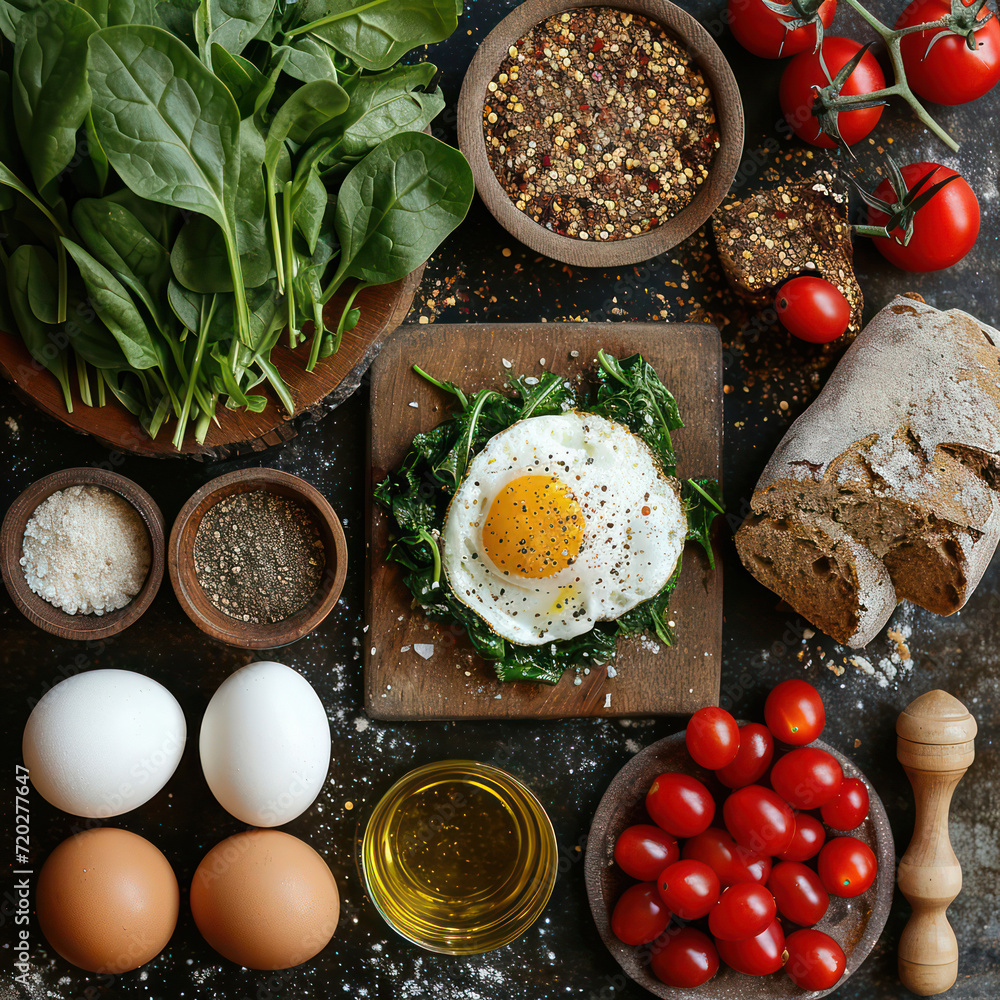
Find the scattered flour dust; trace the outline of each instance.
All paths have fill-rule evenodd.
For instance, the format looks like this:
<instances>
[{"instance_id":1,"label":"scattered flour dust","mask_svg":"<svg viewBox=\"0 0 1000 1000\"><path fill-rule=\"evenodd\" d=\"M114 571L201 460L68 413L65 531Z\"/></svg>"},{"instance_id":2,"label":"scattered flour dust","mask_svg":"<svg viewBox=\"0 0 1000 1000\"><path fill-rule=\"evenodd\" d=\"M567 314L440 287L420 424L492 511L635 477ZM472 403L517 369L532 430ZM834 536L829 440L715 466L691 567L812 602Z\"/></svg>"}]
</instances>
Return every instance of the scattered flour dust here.
<instances>
[{"instance_id":1,"label":"scattered flour dust","mask_svg":"<svg viewBox=\"0 0 1000 1000\"><path fill-rule=\"evenodd\" d=\"M889 626L886 632L888 643L888 651L883 655L869 652L867 656L856 654L849 657L850 662L863 674L873 678L881 688L887 688L911 672L913 665L913 660L909 644L912 634L912 626L908 620L912 613L912 607L904 602L899 621Z\"/></svg>"}]
</instances>

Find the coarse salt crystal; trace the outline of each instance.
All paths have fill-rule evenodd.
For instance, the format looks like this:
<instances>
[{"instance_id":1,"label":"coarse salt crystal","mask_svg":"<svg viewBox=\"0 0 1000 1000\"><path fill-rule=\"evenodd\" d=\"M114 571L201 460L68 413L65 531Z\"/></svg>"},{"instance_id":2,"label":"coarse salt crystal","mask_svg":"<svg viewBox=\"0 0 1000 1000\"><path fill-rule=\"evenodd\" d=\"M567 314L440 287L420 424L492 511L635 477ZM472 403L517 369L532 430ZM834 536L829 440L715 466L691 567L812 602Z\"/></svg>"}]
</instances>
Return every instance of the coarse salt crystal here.
<instances>
[{"instance_id":1,"label":"coarse salt crystal","mask_svg":"<svg viewBox=\"0 0 1000 1000\"><path fill-rule=\"evenodd\" d=\"M605 698L604 708L611 708L611 699L612 697L611 693L606 693Z\"/></svg>"},{"instance_id":2,"label":"coarse salt crystal","mask_svg":"<svg viewBox=\"0 0 1000 1000\"><path fill-rule=\"evenodd\" d=\"M408 406L412 408L418 408L418 402L414 401L410 401L412 402L409 402Z\"/></svg>"},{"instance_id":3,"label":"coarse salt crystal","mask_svg":"<svg viewBox=\"0 0 1000 1000\"><path fill-rule=\"evenodd\" d=\"M512 366L512 362L505 358L503 358L502 363L505 368L510 369Z\"/></svg>"},{"instance_id":4,"label":"coarse salt crystal","mask_svg":"<svg viewBox=\"0 0 1000 1000\"><path fill-rule=\"evenodd\" d=\"M434 644L424 643L417 643L413 645L413 650L420 656L426 660L432 656L435 648Z\"/></svg>"}]
</instances>

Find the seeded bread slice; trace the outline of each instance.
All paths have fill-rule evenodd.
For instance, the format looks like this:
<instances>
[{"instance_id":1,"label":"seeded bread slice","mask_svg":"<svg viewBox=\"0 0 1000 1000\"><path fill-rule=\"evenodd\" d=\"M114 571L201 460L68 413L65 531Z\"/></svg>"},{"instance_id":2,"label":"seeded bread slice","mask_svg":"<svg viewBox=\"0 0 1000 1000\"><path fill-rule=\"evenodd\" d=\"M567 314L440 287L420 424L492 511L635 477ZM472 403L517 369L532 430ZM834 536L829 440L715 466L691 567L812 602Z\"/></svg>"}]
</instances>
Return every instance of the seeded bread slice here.
<instances>
[{"instance_id":1,"label":"seeded bread slice","mask_svg":"<svg viewBox=\"0 0 1000 1000\"><path fill-rule=\"evenodd\" d=\"M791 277L812 273L825 278L841 290L851 307L852 315L848 330L853 334L860 330L863 302L861 290L853 271L853 252L846 196L837 190L832 174L822 171L810 180L787 184L740 199L725 202L713 216L713 232L719 256L729 283L736 293L755 309L763 310L771 307L778 288Z\"/></svg>"},{"instance_id":2,"label":"seeded bread slice","mask_svg":"<svg viewBox=\"0 0 1000 1000\"><path fill-rule=\"evenodd\" d=\"M866 645L888 620L895 602L886 603L884 588L862 583L859 556L851 546L834 551L828 524L833 523L884 567L897 596L945 616L964 606L986 569L1000 539L1000 334L958 310L943 313L923 303L898 297L869 323L845 355L817 399L791 427L762 474L751 502L753 514L737 533L737 548L748 570L834 638L851 645ZM776 541L773 526L783 522L796 524L796 538L812 541L822 557L838 556L837 566L842 570L849 549L859 590L831 583L824 589L816 579L806 589L802 573L790 574L791 563L804 565L812 552L800 543L779 569L791 578L778 582L775 572L762 569L775 550L789 547Z\"/></svg>"}]
</instances>

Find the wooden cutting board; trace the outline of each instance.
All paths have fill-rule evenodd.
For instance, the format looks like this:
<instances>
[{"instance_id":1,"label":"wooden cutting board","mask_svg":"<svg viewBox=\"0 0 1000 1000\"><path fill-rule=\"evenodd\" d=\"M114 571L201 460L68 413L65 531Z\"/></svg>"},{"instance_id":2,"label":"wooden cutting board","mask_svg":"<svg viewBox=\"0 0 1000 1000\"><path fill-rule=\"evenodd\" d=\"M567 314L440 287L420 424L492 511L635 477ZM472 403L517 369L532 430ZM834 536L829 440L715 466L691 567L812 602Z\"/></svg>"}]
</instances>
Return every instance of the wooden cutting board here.
<instances>
[{"instance_id":1,"label":"wooden cutting board","mask_svg":"<svg viewBox=\"0 0 1000 1000\"><path fill-rule=\"evenodd\" d=\"M366 712L376 719L402 720L645 716L688 712L718 701L721 661L722 597L721 562L712 570L699 546L687 544L681 577L670 603L676 640L667 648L642 637L620 642L612 678L604 667L592 670L576 684L571 670L555 686L525 682L499 683L491 666L473 652L461 630L432 622L413 609L397 565L384 562L389 543L389 519L371 502L365 646ZM572 324L433 325L400 327L386 344L372 366L368 492L400 463L414 435L440 423L448 415L451 398L411 371L415 363L436 378L453 381L470 393L485 387L503 388L507 371L536 375L546 369L574 376L591 369L599 348L619 357L642 352L676 396L686 427L674 433L681 477L721 477L722 413L722 369L720 336L715 328L707 325L622 323L610 325ZM413 649L416 644L433 645L433 652L426 660Z\"/></svg>"}]
</instances>

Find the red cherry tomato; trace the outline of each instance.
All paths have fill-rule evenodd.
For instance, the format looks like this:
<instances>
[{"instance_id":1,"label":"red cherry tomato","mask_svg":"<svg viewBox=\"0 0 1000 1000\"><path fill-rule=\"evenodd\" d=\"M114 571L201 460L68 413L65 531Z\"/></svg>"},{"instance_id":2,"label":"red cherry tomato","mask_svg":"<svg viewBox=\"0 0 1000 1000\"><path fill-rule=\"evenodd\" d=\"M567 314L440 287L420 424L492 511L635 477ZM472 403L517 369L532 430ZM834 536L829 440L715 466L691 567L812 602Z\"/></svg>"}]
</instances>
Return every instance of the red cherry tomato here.
<instances>
[{"instance_id":1,"label":"red cherry tomato","mask_svg":"<svg viewBox=\"0 0 1000 1000\"><path fill-rule=\"evenodd\" d=\"M843 781L843 772L839 763L829 752L813 747L804 747L793 750L779 759L772 769L770 779L772 788L794 808L802 810L819 808L838 795Z\"/></svg>"},{"instance_id":2,"label":"red cherry tomato","mask_svg":"<svg viewBox=\"0 0 1000 1000\"><path fill-rule=\"evenodd\" d=\"M777 912L775 900L770 891L763 886L753 883L742 883L726 887L709 913L709 929L717 940L734 941L756 936L764 931L774 919Z\"/></svg>"},{"instance_id":3,"label":"red cherry tomato","mask_svg":"<svg viewBox=\"0 0 1000 1000\"><path fill-rule=\"evenodd\" d=\"M841 979L846 965L846 957L840 945L828 935L815 929L801 929L788 936L785 943L787 954L785 969L792 981L802 989L813 991L832 989Z\"/></svg>"},{"instance_id":4,"label":"red cherry tomato","mask_svg":"<svg viewBox=\"0 0 1000 1000\"><path fill-rule=\"evenodd\" d=\"M619 837L614 847L614 858L616 862L627 875L640 881L654 881L665 867L680 859L679 847L676 839L658 827L650 824L637 824L625 829Z\"/></svg>"},{"instance_id":5,"label":"red cherry tomato","mask_svg":"<svg viewBox=\"0 0 1000 1000\"><path fill-rule=\"evenodd\" d=\"M869 794L864 781L859 778L853 777L844 780L837 796L821 806L821 814L824 822L833 829L843 831L853 830L861 824L867 816L869 808Z\"/></svg>"},{"instance_id":6,"label":"red cherry tomato","mask_svg":"<svg viewBox=\"0 0 1000 1000\"><path fill-rule=\"evenodd\" d=\"M716 943L720 958L728 965L737 971L745 974L759 976L768 975L779 970L782 966L785 941L783 931L779 922L775 919L763 932L754 937L736 941L728 941L717 939Z\"/></svg>"},{"instance_id":7,"label":"red cherry tomato","mask_svg":"<svg viewBox=\"0 0 1000 1000\"><path fill-rule=\"evenodd\" d=\"M626 889L616 904L612 914L611 925L613 933L626 945L641 945L656 940L666 929L670 920L670 912L664 905L653 882L644 882L635 884Z\"/></svg>"},{"instance_id":8,"label":"red cherry tomato","mask_svg":"<svg viewBox=\"0 0 1000 1000\"><path fill-rule=\"evenodd\" d=\"M817 865L819 874L824 886L830 894L842 897L852 898L864 892L873 884L877 871L877 860L869 847L857 838L846 836L833 839L824 846L819 855Z\"/></svg>"},{"instance_id":9,"label":"red cherry tomato","mask_svg":"<svg viewBox=\"0 0 1000 1000\"><path fill-rule=\"evenodd\" d=\"M680 989L690 989L701 985L713 977L719 969L719 958L717 950L711 939L704 933L692 927L683 927L671 933L665 945L660 950L654 950L651 959L651 970L660 980L669 986Z\"/></svg>"},{"instance_id":10,"label":"red cherry tomato","mask_svg":"<svg viewBox=\"0 0 1000 1000\"><path fill-rule=\"evenodd\" d=\"M756 852L773 855L785 852L791 843L794 835L794 815L790 806L773 791L758 785L750 785L732 792L724 803L723 814L726 827L736 842Z\"/></svg>"},{"instance_id":11,"label":"red cherry tomato","mask_svg":"<svg viewBox=\"0 0 1000 1000\"><path fill-rule=\"evenodd\" d=\"M901 269L912 272L926 272L950 267L965 257L975 244L980 230L980 210L977 197L966 181L949 168L928 162L919 162L902 167L903 179L909 188L933 169L933 174L925 185L924 190L950 176L958 177L934 195L914 216L912 236L908 245L902 245L902 233L897 229L890 231L890 237L875 237L872 241L882 256ZM892 205L898 200L886 179L875 190L875 195ZM882 227L888 220L885 213L870 207L867 214L869 224Z\"/></svg>"},{"instance_id":12,"label":"red cherry tomato","mask_svg":"<svg viewBox=\"0 0 1000 1000\"><path fill-rule=\"evenodd\" d=\"M692 715L685 732L685 740L689 754L695 762L706 769L713 770L723 767L732 762L737 755L740 743L739 727L730 713L716 706L707 706L698 710Z\"/></svg>"},{"instance_id":13,"label":"red cherry tomato","mask_svg":"<svg viewBox=\"0 0 1000 1000\"><path fill-rule=\"evenodd\" d=\"M774 866L767 885L775 900L778 912L790 922L809 927L821 920L829 905L829 897L819 877L813 870L798 862L782 862Z\"/></svg>"},{"instance_id":14,"label":"red cherry tomato","mask_svg":"<svg viewBox=\"0 0 1000 1000\"><path fill-rule=\"evenodd\" d=\"M646 797L647 812L656 824L677 838L688 838L703 832L711 823L715 810L715 801L703 783L684 773L669 772L660 775L655 779Z\"/></svg>"},{"instance_id":15,"label":"red cherry tomato","mask_svg":"<svg viewBox=\"0 0 1000 1000\"><path fill-rule=\"evenodd\" d=\"M829 82L821 66L820 54L809 50L796 55L785 69L779 86L779 98L785 119L794 134L810 144L824 148L833 148L837 144L820 129L818 121L812 111L818 89L828 86ZM869 50L840 90L842 96L866 94L885 88L885 78L877 61ZM884 107L876 106L867 109L840 111L838 115L838 127L845 143L852 145L867 136L879 121ZM852 39L835 36L824 36L822 53L832 78L854 57L863 46Z\"/></svg>"},{"instance_id":16,"label":"red cherry tomato","mask_svg":"<svg viewBox=\"0 0 1000 1000\"><path fill-rule=\"evenodd\" d=\"M772 11L760 0L729 0L728 5L729 20L733 35L744 48L759 57L772 59L791 56L815 46L816 29L813 24L789 31L785 29L789 19ZM819 15L825 29L832 22L836 9L836 0L828 0L819 8Z\"/></svg>"},{"instance_id":17,"label":"red cherry tomato","mask_svg":"<svg viewBox=\"0 0 1000 1000\"><path fill-rule=\"evenodd\" d=\"M808 682L798 679L791 679L780 683L772 690L766 699L764 712L766 725L775 739L792 746L803 746L818 738L825 724L825 711L822 700L817 690Z\"/></svg>"},{"instance_id":18,"label":"red cherry tomato","mask_svg":"<svg viewBox=\"0 0 1000 1000\"><path fill-rule=\"evenodd\" d=\"M719 897L721 887L718 875L709 865L697 860L681 860L667 867L658 877L657 886L661 899L670 911L682 920L694 920L705 916L711 909Z\"/></svg>"},{"instance_id":19,"label":"red cherry tomato","mask_svg":"<svg viewBox=\"0 0 1000 1000\"><path fill-rule=\"evenodd\" d=\"M938 104L955 105L974 101L992 89L1000 79L1000 25L995 17L975 32L976 49L970 51L964 38L952 33L935 39L941 29L932 29L903 36L900 41L900 52L909 85L918 96ZM894 26L899 29L936 21L950 12L950 0L913 0L903 11ZM988 17L988 9L984 7L976 17L981 21Z\"/></svg>"},{"instance_id":20,"label":"red cherry tomato","mask_svg":"<svg viewBox=\"0 0 1000 1000\"><path fill-rule=\"evenodd\" d=\"M822 824L808 813L799 812L795 813L795 829L790 847L776 856L781 860L803 862L817 855L824 842L825 838L825 832Z\"/></svg>"},{"instance_id":21,"label":"red cherry tomato","mask_svg":"<svg viewBox=\"0 0 1000 1000\"><path fill-rule=\"evenodd\" d=\"M737 845L728 832L717 827L711 827L702 833L686 841L682 849L682 859L702 861L714 870L723 886L747 882L765 883L771 871L770 858Z\"/></svg>"},{"instance_id":22,"label":"red cherry tomato","mask_svg":"<svg viewBox=\"0 0 1000 1000\"><path fill-rule=\"evenodd\" d=\"M757 723L748 723L740 728L739 748L736 756L732 762L725 766L716 770L716 777L724 786L734 789L758 782L766 772L773 756L774 744L771 734L766 727Z\"/></svg>"},{"instance_id":23,"label":"red cherry tomato","mask_svg":"<svg viewBox=\"0 0 1000 1000\"><path fill-rule=\"evenodd\" d=\"M851 318L851 308L846 298L834 284L822 278L813 276L801 276L790 280L780 287L774 301L775 309L782 324L789 333L804 341L821 344L836 340L845 333Z\"/></svg>"}]
</instances>

